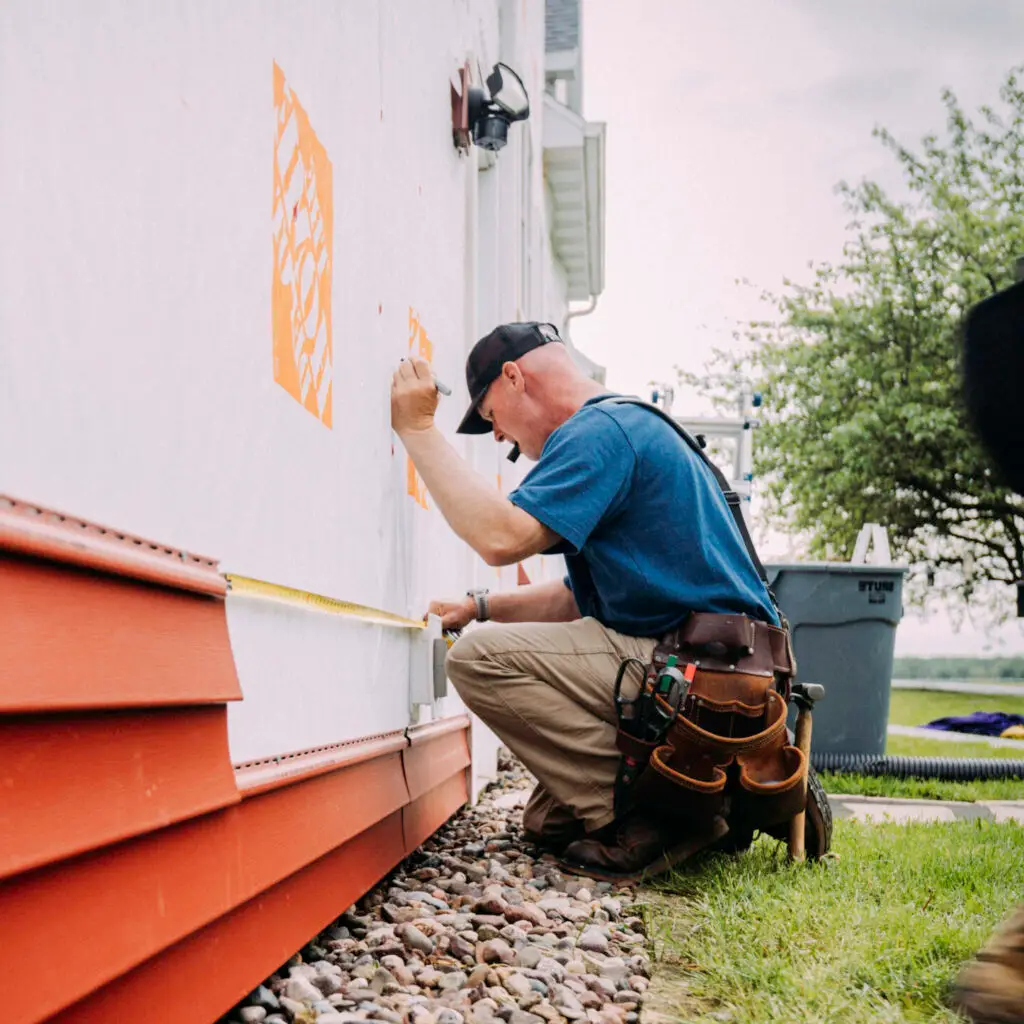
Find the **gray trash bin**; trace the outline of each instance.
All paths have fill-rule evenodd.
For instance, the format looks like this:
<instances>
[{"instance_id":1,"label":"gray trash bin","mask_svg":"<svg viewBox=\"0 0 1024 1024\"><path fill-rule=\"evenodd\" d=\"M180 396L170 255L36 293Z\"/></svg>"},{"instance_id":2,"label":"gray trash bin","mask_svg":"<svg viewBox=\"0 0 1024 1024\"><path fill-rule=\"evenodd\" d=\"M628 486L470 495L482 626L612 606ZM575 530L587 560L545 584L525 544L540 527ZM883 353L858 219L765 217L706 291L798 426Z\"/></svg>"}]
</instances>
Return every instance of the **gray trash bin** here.
<instances>
[{"instance_id":1,"label":"gray trash bin","mask_svg":"<svg viewBox=\"0 0 1024 1024\"><path fill-rule=\"evenodd\" d=\"M815 708L811 748L817 752L881 754L885 748L896 627L902 616L902 583L907 567L808 562L765 566L779 604L790 623L799 681L820 683L826 687L826 696ZM791 707L791 728L796 710Z\"/></svg>"}]
</instances>

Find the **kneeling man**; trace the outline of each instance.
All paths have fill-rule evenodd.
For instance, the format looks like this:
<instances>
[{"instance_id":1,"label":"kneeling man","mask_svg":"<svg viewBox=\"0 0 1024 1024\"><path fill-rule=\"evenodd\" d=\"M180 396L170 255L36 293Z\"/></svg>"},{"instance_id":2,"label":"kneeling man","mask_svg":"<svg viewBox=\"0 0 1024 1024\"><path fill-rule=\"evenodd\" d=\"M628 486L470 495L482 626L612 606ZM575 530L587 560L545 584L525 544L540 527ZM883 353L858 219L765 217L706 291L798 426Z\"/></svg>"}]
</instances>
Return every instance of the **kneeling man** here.
<instances>
[{"instance_id":1,"label":"kneeling man","mask_svg":"<svg viewBox=\"0 0 1024 1024\"><path fill-rule=\"evenodd\" d=\"M495 440L512 442L537 465L507 498L463 461L433 424L438 395L429 365L421 360L404 361L392 379L392 424L436 504L454 531L491 566L510 565L537 553L565 554L566 579L520 587L509 593L478 593L430 604L447 628L461 628L475 619L501 624L468 631L450 650L446 672L467 705L500 737L539 781L524 812L524 828L532 840L564 851L567 860L583 869L619 878L669 866L668 852L686 843L678 819L616 804L616 783L622 756L616 744L615 675L624 657L649 664L659 642L697 612L744 618L781 634L778 617L712 471L671 427L647 407L613 402L614 396L580 372L552 326L533 322L501 325L473 346L465 372L472 402L458 430L462 433L493 433Z\"/></svg>"}]
</instances>

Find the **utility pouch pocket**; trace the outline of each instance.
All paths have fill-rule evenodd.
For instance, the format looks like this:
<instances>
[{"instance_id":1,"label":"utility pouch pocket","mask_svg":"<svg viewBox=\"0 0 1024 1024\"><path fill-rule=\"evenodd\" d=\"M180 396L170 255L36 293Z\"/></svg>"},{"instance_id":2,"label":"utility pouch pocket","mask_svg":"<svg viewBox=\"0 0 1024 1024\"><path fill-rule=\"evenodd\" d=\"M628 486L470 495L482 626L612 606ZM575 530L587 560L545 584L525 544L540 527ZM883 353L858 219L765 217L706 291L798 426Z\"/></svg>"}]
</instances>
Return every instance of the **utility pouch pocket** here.
<instances>
[{"instance_id":1,"label":"utility pouch pocket","mask_svg":"<svg viewBox=\"0 0 1024 1024\"><path fill-rule=\"evenodd\" d=\"M745 821L759 828L785 823L803 809L806 798L805 786L807 767L805 755L798 748L788 744L773 749L751 754L740 754L736 759L739 769L738 786L732 796L732 813L737 821Z\"/></svg>"},{"instance_id":2,"label":"utility pouch pocket","mask_svg":"<svg viewBox=\"0 0 1024 1024\"><path fill-rule=\"evenodd\" d=\"M727 773L708 756L698 756L680 764L676 749L669 745L662 745L654 751L645 771L640 775L634 790L634 798L637 805L658 816L671 818L694 824L705 822L722 813L725 806Z\"/></svg>"},{"instance_id":3,"label":"utility pouch pocket","mask_svg":"<svg viewBox=\"0 0 1024 1024\"><path fill-rule=\"evenodd\" d=\"M620 729L617 730L616 745L622 756L614 789L614 807L616 816L622 815L630 806L637 781L645 770L657 746L657 742L645 742Z\"/></svg>"},{"instance_id":4,"label":"utility pouch pocket","mask_svg":"<svg viewBox=\"0 0 1024 1024\"><path fill-rule=\"evenodd\" d=\"M745 616L701 613L692 613L678 631L678 641L681 647L700 653L707 653L720 657L727 657L735 660L755 654L756 623Z\"/></svg>"},{"instance_id":5,"label":"utility pouch pocket","mask_svg":"<svg viewBox=\"0 0 1024 1024\"><path fill-rule=\"evenodd\" d=\"M616 746L625 758L643 765L647 764L658 745L657 742L645 742L619 729L616 738Z\"/></svg>"}]
</instances>

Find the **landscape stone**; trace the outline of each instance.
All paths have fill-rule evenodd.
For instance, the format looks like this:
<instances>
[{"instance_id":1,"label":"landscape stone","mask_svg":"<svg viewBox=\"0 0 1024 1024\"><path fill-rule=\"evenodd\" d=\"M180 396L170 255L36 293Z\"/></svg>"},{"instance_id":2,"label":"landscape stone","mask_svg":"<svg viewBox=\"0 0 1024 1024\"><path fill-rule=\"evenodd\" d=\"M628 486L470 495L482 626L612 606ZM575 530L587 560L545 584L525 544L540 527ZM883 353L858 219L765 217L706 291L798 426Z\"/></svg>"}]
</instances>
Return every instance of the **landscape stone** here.
<instances>
[{"instance_id":1,"label":"landscape stone","mask_svg":"<svg viewBox=\"0 0 1024 1024\"><path fill-rule=\"evenodd\" d=\"M396 870L307 944L224 1018L237 1024L552 1024L636 1024L650 974L643 917L635 888L563 874L554 857L522 841L519 804L513 809L493 803L506 787L523 789L532 783L517 762L503 759L498 779L475 806L466 806Z\"/></svg>"},{"instance_id":2,"label":"landscape stone","mask_svg":"<svg viewBox=\"0 0 1024 1024\"><path fill-rule=\"evenodd\" d=\"M383 992L388 985L393 986L397 984L395 977L385 967L380 967L374 973L370 981L370 986L375 992L379 994Z\"/></svg>"},{"instance_id":3,"label":"landscape stone","mask_svg":"<svg viewBox=\"0 0 1024 1024\"><path fill-rule=\"evenodd\" d=\"M580 948L588 951L605 953L610 949L610 943L608 937L600 930L596 928L588 928L581 934L578 944Z\"/></svg>"},{"instance_id":4,"label":"landscape stone","mask_svg":"<svg viewBox=\"0 0 1024 1024\"><path fill-rule=\"evenodd\" d=\"M483 943L478 953L478 959L484 963L513 963L515 959L515 953L503 939L495 938Z\"/></svg>"},{"instance_id":5,"label":"landscape stone","mask_svg":"<svg viewBox=\"0 0 1024 1024\"><path fill-rule=\"evenodd\" d=\"M338 973L319 973L312 980L312 984L326 997L340 991L343 986L340 970Z\"/></svg>"},{"instance_id":6,"label":"landscape stone","mask_svg":"<svg viewBox=\"0 0 1024 1024\"><path fill-rule=\"evenodd\" d=\"M436 1024L464 1024L464 1018L463 1014L452 1008L446 1007L437 1011L436 1016Z\"/></svg>"},{"instance_id":7,"label":"landscape stone","mask_svg":"<svg viewBox=\"0 0 1024 1024\"><path fill-rule=\"evenodd\" d=\"M516 951L515 962L518 966L529 968L535 968L544 956L536 946L526 946Z\"/></svg>"},{"instance_id":8,"label":"landscape stone","mask_svg":"<svg viewBox=\"0 0 1024 1024\"><path fill-rule=\"evenodd\" d=\"M415 951L424 953L429 955L434 950L434 943L420 929L411 924L401 924L396 927L395 934L407 947Z\"/></svg>"},{"instance_id":9,"label":"landscape stone","mask_svg":"<svg viewBox=\"0 0 1024 1024\"><path fill-rule=\"evenodd\" d=\"M284 991L285 997L298 1003L307 1003L311 1004L320 1000L323 996L322 992L308 979L300 975L296 975L287 980Z\"/></svg>"},{"instance_id":10,"label":"landscape stone","mask_svg":"<svg viewBox=\"0 0 1024 1024\"><path fill-rule=\"evenodd\" d=\"M275 1010L279 1008L280 1004L277 997L270 988L265 985L259 985L250 996L250 1002L254 1005L263 1007L269 1011Z\"/></svg>"}]
</instances>

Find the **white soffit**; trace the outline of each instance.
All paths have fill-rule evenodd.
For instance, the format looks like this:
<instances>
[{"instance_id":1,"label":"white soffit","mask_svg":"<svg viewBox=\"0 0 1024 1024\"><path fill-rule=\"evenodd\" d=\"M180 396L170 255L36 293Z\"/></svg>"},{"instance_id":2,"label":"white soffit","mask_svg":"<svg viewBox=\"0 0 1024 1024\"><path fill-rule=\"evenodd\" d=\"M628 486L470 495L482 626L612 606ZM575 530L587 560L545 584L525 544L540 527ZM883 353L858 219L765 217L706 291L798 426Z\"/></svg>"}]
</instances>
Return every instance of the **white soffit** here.
<instances>
[{"instance_id":1,"label":"white soffit","mask_svg":"<svg viewBox=\"0 0 1024 1024\"><path fill-rule=\"evenodd\" d=\"M588 122L548 94L544 95L543 139L545 176L553 199L554 215L551 222L551 239L556 255L566 270L569 300L586 300L602 292L604 283L604 160L605 123Z\"/></svg>"}]
</instances>

